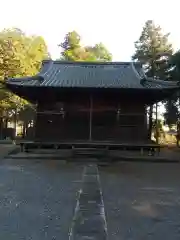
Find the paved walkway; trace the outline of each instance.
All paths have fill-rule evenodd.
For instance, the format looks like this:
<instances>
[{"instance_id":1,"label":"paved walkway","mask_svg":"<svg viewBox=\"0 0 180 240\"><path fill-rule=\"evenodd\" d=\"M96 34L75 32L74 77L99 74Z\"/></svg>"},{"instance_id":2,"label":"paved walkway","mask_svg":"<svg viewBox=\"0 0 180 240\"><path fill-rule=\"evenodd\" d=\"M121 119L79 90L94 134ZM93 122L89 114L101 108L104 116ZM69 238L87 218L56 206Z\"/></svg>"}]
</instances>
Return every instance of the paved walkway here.
<instances>
[{"instance_id":1,"label":"paved walkway","mask_svg":"<svg viewBox=\"0 0 180 240\"><path fill-rule=\"evenodd\" d=\"M95 164L90 164L85 166L83 171L82 178L82 186L80 190L76 205L75 212L73 219L69 240L83 240L88 239L107 240L107 228L105 216L104 205L102 196L102 192L100 184L98 168Z\"/></svg>"}]
</instances>

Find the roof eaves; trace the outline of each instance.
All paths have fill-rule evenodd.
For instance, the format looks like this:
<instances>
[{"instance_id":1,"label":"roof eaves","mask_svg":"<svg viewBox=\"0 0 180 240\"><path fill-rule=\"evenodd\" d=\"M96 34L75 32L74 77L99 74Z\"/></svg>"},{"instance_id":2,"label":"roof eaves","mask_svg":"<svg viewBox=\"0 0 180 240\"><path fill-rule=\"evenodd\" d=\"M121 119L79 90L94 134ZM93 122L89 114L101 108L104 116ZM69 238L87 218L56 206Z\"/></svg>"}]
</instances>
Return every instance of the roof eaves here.
<instances>
[{"instance_id":1,"label":"roof eaves","mask_svg":"<svg viewBox=\"0 0 180 240\"><path fill-rule=\"evenodd\" d=\"M138 62L131 62L131 66L133 71L134 72L136 77L139 79L139 83L141 87L146 87L146 76L142 68L140 63ZM138 66L138 70L137 68Z\"/></svg>"},{"instance_id":2,"label":"roof eaves","mask_svg":"<svg viewBox=\"0 0 180 240\"><path fill-rule=\"evenodd\" d=\"M140 71L137 71L137 67L136 69L134 64L134 68L133 68L139 76L140 78L140 84L146 88L159 88L157 89L162 88L180 88L180 81L168 81L157 79L151 78L153 77L148 77L145 73L142 67L138 69Z\"/></svg>"},{"instance_id":3,"label":"roof eaves","mask_svg":"<svg viewBox=\"0 0 180 240\"><path fill-rule=\"evenodd\" d=\"M25 77L15 78L9 78L5 80L5 82L8 86L8 84L15 85L33 85L37 83L41 84L44 80L43 76L38 75L36 76ZM34 84L31 84L32 83Z\"/></svg>"},{"instance_id":4,"label":"roof eaves","mask_svg":"<svg viewBox=\"0 0 180 240\"><path fill-rule=\"evenodd\" d=\"M156 80L152 78L147 78L146 80L149 84L154 85L159 85L163 87L180 87L180 82L178 81L172 81L158 80L160 79Z\"/></svg>"}]
</instances>

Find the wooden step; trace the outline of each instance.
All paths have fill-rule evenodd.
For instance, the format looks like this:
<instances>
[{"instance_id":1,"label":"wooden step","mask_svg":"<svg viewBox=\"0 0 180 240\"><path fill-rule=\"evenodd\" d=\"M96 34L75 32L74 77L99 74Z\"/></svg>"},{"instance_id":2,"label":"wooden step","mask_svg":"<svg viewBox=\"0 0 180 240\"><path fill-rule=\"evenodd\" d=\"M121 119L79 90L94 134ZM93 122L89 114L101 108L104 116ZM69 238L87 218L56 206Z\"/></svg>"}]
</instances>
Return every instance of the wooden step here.
<instances>
[{"instance_id":1,"label":"wooden step","mask_svg":"<svg viewBox=\"0 0 180 240\"><path fill-rule=\"evenodd\" d=\"M75 156L103 156L107 155L108 151L106 149L92 148L72 148L72 154Z\"/></svg>"}]
</instances>

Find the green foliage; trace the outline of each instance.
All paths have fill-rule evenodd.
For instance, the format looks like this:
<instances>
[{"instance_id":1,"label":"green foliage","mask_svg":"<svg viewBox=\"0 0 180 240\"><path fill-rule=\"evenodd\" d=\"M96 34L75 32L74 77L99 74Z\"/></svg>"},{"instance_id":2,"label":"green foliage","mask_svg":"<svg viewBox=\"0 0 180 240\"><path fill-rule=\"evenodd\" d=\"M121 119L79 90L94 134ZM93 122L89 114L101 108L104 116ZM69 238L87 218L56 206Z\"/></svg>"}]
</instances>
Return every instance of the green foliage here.
<instances>
[{"instance_id":1,"label":"green foliage","mask_svg":"<svg viewBox=\"0 0 180 240\"><path fill-rule=\"evenodd\" d=\"M135 43L135 53L132 57L133 60L137 60L141 62L146 72L147 76L152 77L155 79L158 79L165 80L169 78L169 62L168 64L169 59L173 52L172 45L168 42L168 38L169 34L163 34L161 29L160 26L156 26L154 22L152 20L148 20L143 28L142 32L139 38ZM153 110L153 106L150 106L149 117L149 138L151 138L152 129L153 127L152 116Z\"/></svg>"},{"instance_id":2,"label":"green foliage","mask_svg":"<svg viewBox=\"0 0 180 240\"><path fill-rule=\"evenodd\" d=\"M0 115L3 116L5 111L11 112L10 111L15 108L19 111L27 102L15 95L11 93L5 88L4 81L5 78L9 77L9 78L25 76L31 76L36 74L39 70L43 59L49 58L50 57L48 53L46 44L43 38L39 36L28 36L20 30L15 28L16 29L6 29L0 32Z\"/></svg>"},{"instance_id":3,"label":"green foliage","mask_svg":"<svg viewBox=\"0 0 180 240\"><path fill-rule=\"evenodd\" d=\"M176 124L178 120L179 116L179 112L178 108L177 99L170 99L172 100L168 100L165 104L165 107L166 111L164 115L165 120L167 125L171 126L172 125Z\"/></svg>"},{"instance_id":4,"label":"green foliage","mask_svg":"<svg viewBox=\"0 0 180 240\"><path fill-rule=\"evenodd\" d=\"M32 75L36 74L39 70L42 60L48 57L47 47L43 38L38 36L26 36L24 33L17 29L4 29L0 34L0 76L2 80L5 77L18 77Z\"/></svg>"},{"instance_id":5,"label":"green foliage","mask_svg":"<svg viewBox=\"0 0 180 240\"><path fill-rule=\"evenodd\" d=\"M153 122L153 127L156 131L156 126L160 132L161 131L163 130L163 124L161 120L159 118L157 121L157 124L155 119Z\"/></svg>"},{"instance_id":6,"label":"green foliage","mask_svg":"<svg viewBox=\"0 0 180 240\"><path fill-rule=\"evenodd\" d=\"M135 42L135 49L136 49L135 53L132 58L133 60L137 60L141 62L145 65L144 66L148 76L158 78L164 79L164 81L167 77L167 72L169 56L171 56L173 52L172 46L173 45L169 43L168 38L169 34L163 34L161 29L160 26L156 26L155 24L152 20L148 20L145 24L145 25L140 36L139 40Z\"/></svg>"},{"instance_id":7,"label":"green foliage","mask_svg":"<svg viewBox=\"0 0 180 240\"><path fill-rule=\"evenodd\" d=\"M25 104L20 110L18 113L18 120L24 122L28 123L34 120L35 113L36 111L36 107L30 104Z\"/></svg>"},{"instance_id":8,"label":"green foliage","mask_svg":"<svg viewBox=\"0 0 180 240\"><path fill-rule=\"evenodd\" d=\"M63 41L59 46L64 50L61 53L62 59L70 61L75 61L79 59L77 58L80 58L81 51L80 38L79 34L75 31L67 33L64 39L64 43Z\"/></svg>"},{"instance_id":9,"label":"green foliage","mask_svg":"<svg viewBox=\"0 0 180 240\"><path fill-rule=\"evenodd\" d=\"M178 51L172 55L169 61L169 69L170 79L174 81L180 81L180 50Z\"/></svg>"},{"instance_id":10,"label":"green foliage","mask_svg":"<svg viewBox=\"0 0 180 240\"><path fill-rule=\"evenodd\" d=\"M63 56L59 59L63 60L72 61L110 61L112 60L112 56L111 54L102 43L97 44L94 46L87 46L83 47L81 43L81 39L79 34L75 31L73 31L68 33L67 33L64 39L64 42L63 42L59 45L62 49L61 56Z\"/></svg>"},{"instance_id":11,"label":"green foliage","mask_svg":"<svg viewBox=\"0 0 180 240\"><path fill-rule=\"evenodd\" d=\"M92 47L90 46L91 47L86 47L86 50L94 56L96 61L104 61L104 62L108 61L112 61L112 55L106 48L102 43L98 43L100 44L94 44L96 45Z\"/></svg>"},{"instance_id":12,"label":"green foliage","mask_svg":"<svg viewBox=\"0 0 180 240\"><path fill-rule=\"evenodd\" d=\"M175 94L174 95L170 100L165 103L166 112L164 115L166 122L169 126L175 124L176 124L180 117L179 111L180 107L180 91ZM180 51L177 51L176 53L172 55L169 61L169 79L172 81L180 81Z\"/></svg>"}]
</instances>

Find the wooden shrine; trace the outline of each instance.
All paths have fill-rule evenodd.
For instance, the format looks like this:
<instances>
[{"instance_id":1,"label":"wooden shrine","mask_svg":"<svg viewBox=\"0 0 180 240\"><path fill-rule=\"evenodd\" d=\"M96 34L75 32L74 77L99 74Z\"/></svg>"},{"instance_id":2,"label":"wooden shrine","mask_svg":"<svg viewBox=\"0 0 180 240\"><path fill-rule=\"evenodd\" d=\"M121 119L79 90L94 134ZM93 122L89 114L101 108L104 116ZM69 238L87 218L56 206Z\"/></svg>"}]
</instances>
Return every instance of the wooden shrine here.
<instances>
[{"instance_id":1,"label":"wooden shrine","mask_svg":"<svg viewBox=\"0 0 180 240\"><path fill-rule=\"evenodd\" d=\"M157 80L146 77L139 63L129 62L108 62L104 63L96 62L72 62L47 60L43 61L41 70L36 76L20 78L8 79L6 83L8 88L13 92L18 95L37 105L37 114L35 122L34 141L52 141L61 142L65 141L116 142L122 143L131 142L147 142L148 138L148 134L147 115L146 110L148 105L158 102L169 97L179 89L179 83Z\"/></svg>"}]
</instances>

